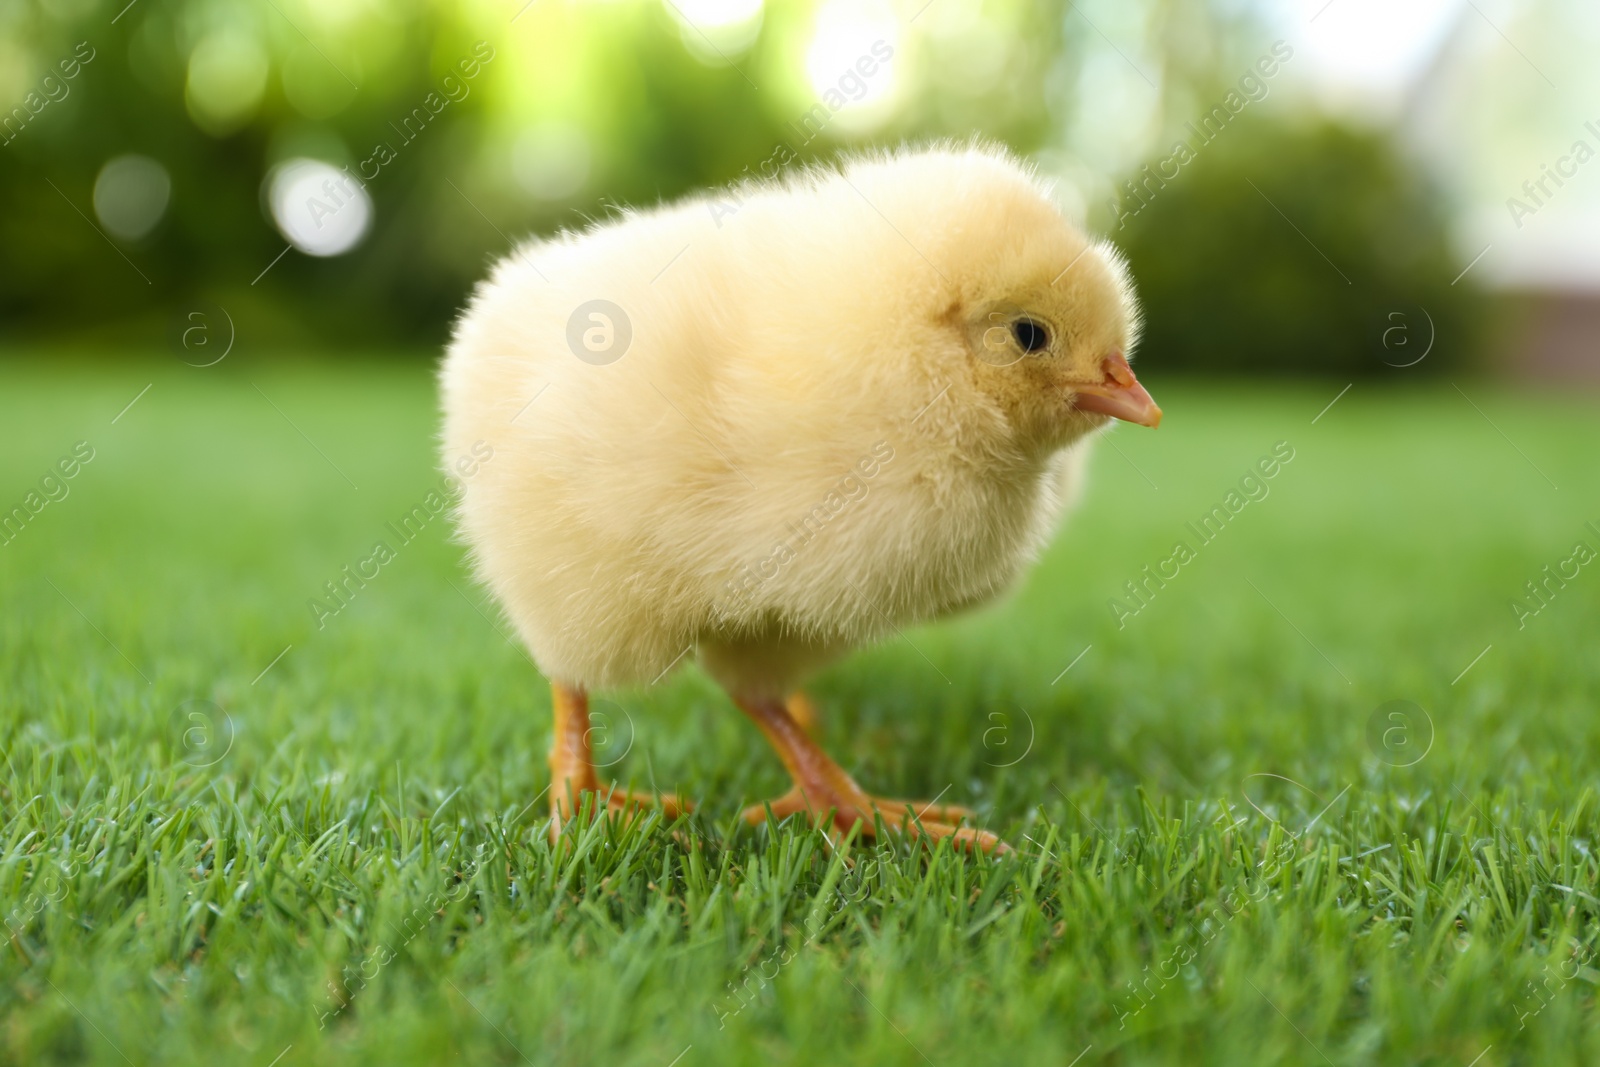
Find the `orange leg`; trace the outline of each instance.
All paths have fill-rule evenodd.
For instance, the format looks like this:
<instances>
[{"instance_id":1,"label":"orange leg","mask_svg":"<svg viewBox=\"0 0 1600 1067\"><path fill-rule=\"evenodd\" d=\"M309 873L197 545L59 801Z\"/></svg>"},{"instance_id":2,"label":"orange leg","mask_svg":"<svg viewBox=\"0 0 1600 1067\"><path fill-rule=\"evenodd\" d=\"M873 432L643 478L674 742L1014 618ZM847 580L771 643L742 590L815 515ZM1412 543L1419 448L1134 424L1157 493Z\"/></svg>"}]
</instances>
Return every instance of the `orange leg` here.
<instances>
[{"instance_id":1,"label":"orange leg","mask_svg":"<svg viewBox=\"0 0 1600 1067\"><path fill-rule=\"evenodd\" d=\"M551 833L553 838L579 805L582 793L591 792L602 798L609 810L624 810L631 806L653 806L660 809L665 818L674 818L693 809L691 804L670 793L656 794L636 792L616 787L604 788L600 786L593 766L590 739L591 730L587 694L581 689L552 682L554 736L549 758L552 774L550 793Z\"/></svg>"},{"instance_id":2,"label":"orange leg","mask_svg":"<svg viewBox=\"0 0 1600 1067\"><path fill-rule=\"evenodd\" d=\"M797 690L786 699L785 706L788 713L807 733L815 735L818 725L818 712L815 705L805 692Z\"/></svg>"},{"instance_id":3,"label":"orange leg","mask_svg":"<svg viewBox=\"0 0 1600 1067\"><path fill-rule=\"evenodd\" d=\"M881 813L886 825L904 824L912 835L933 838L949 837L962 846L993 852L1010 851L1010 847L990 832L953 825L972 813L953 805L943 806L875 797L865 792L811 738L780 701L772 700L735 700L739 707L757 723L784 763L795 785L789 792L767 804L746 809L742 816L753 825L765 820L768 807L777 818L803 812L813 823L820 822L831 808L834 828L843 832L860 821L864 835L875 835L874 813Z\"/></svg>"},{"instance_id":4,"label":"orange leg","mask_svg":"<svg viewBox=\"0 0 1600 1067\"><path fill-rule=\"evenodd\" d=\"M963 806L951 804L936 804L907 800L890 800L879 798L878 807L885 812L903 812L909 805L918 819L929 819L942 823L952 823L975 819L975 813ZM804 691L796 690L785 699L785 709L793 720L810 735L816 736L819 723L819 715L816 705Z\"/></svg>"}]
</instances>

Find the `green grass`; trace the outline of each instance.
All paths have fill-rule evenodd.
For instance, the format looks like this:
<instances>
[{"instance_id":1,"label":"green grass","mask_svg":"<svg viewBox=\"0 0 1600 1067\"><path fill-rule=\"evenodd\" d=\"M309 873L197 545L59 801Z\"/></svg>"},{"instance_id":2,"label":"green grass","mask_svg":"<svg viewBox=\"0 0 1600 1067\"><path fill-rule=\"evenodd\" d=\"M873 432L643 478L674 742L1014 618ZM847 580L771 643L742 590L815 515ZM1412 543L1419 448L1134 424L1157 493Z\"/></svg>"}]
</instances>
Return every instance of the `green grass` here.
<instances>
[{"instance_id":1,"label":"green grass","mask_svg":"<svg viewBox=\"0 0 1600 1067\"><path fill-rule=\"evenodd\" d=\"M1600 525L1598 396L1515 394L1483 381L1421 390L1362 381L1312 425L1343 382L1276 390L1154 383L1170 416L1158 434L1123 430L1099 452L1086 504L1011 601L855 655L817 680L827 746L867 786L885 794L960 799L1022 850L999 861L906 845L834 847L807 827L739 828L738 808L787 785L756 731L692 668L648 692L611 693L603 758L623 780L686 791L705 806L683 825L593 823L557 852L543 833L548 694L436 522L319 631L306 603L434 484L432 382L421 364L318 369L233 359L216 367L18 363L3 368L0 508L8 508L80 439L96 456L0 554L0 904L7 926L0 1000L0 1061L13 1063L504 1064L937 1063L1428 1064L1600 1062L1596 1011L1600 565L1589 565L1520 631L1508 602ZM1120 630L1106 604L1280 440L1296 455L1226 529ZM1390 699L1426 709L1384 745L1368 720Z\"/></svg>"}]
</instances>

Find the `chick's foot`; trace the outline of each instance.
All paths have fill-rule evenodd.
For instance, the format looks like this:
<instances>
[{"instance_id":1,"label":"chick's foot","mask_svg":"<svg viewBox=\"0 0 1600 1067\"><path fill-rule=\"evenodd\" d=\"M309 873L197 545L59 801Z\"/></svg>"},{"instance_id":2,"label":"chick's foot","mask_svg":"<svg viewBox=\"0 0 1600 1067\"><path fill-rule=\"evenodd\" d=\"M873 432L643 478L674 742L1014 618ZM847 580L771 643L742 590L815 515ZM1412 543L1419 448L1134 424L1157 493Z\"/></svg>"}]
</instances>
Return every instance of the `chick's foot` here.
<instances>
[{"instance_id":1,"label":"chick's foot","mask_svg":"<svg viewBox=\"0 0 1600 1067\"><path fill-rule=\"evenodd\" d=\"M846 831L859 822L864 836L876 836L876 815L881 815L886 828L900 827L912 836L936 839L948 837L959 846L997 853L1012 850L993 833L956 824L973 817L973 813L962 806L877 797L866 792L810 738L784 705L775 701L737 701L742 710L756 721L780 755L796 785L776 800L745 809L742 817L752 825L765 821L769 810L776 819L802 813L814 823L821 824L831 810L834 829Z\"/></svg>"},{"instance_id":2,"label":"chick's foot","mask_svg":"<svg viewBox=\"0 0 1600 1067\"><path fill-rule=\"evenodd\" d=\"M1008 851L1010 847L991 833L953 824L973 818L971 810L961 806L937 804L921 801L877 797L858 789L845 798L824 789L803 790L797 786L774 800L746 808L741 815L747 823L757 825L765 821L769 810L776 819L804 813L812 822L819 822L832 810L834 828L843 832L860 820L865 836L874 836L876 829L873 813L881 815L887 828L904 825L912 835L934 838L949 836L964 844L975 844L986 851Z\"/></svg>"},{"instance_id":3,"label":"chick's foot","mask_svg":"<svg viewBox=\"0 0 1600 1067\"><path fill-rule=\"evenodd\" d=\"M550 793L550 832L553 839L568 819L581 807L583 792L597 795L596 812L603 805L607 810L621 812L641 807L656 807L668 820L693 810L690 802L671 793L653 793L630 790L614 785L600 786L592 761L587 693L579 688L552 682L552 702L554 718L554 738L549 758L553 777Z\"/></svg>"}]
</instances>

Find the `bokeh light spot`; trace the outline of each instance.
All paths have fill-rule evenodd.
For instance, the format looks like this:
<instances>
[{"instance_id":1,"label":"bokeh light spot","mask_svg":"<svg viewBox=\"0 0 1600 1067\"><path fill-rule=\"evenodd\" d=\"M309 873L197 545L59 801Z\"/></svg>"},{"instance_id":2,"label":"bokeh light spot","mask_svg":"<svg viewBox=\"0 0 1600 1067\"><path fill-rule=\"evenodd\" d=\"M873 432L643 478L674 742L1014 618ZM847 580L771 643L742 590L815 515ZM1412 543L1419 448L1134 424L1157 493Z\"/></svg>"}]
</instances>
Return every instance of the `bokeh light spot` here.
<instances>
[{"instance_id":1,"label":"bokeh light spot","mask_svg":"<svg viewBox=\"0 0 1600 1067\"><path fill-rule=\"evenodd\" d=\"M562 122L548 122L527 127L518 136L512 148L512 169L519 186L534 198L547 201L562 200L580 191L588 179L591 167L591 150L588 138L578 127Z\"/></svg>"},{"instance_id":2,"label":"bokeh light spot","mask_svg":"<svg viewBox=\"0 0 1600 1067\"><path fill-rule=\"evenodd\" d=\"M259 106L266 86L269 66L266 54L253 37L238 31L227 30L216 32L203 39L189 55L185 100L190 116L201 129L215 137L231 134L249 122Z\"/></svg>"},{"instance_id":3,"label":"bokeh light spot","mask_svg":"<svg viewBox=\"0 0 1600 1067\"><path fill-rule=\"evenodd\" d=\"M149 233L163 217L169 202L172 183L166 170L159 162L146 156L130 154L113 158L103 166L95 182L93 200L95 214L106 231L124 241L135 241Z\"/></svg>"},{"instance_id":4,"label":"bokeh light spot","mask_svg":"<svg viewBox=\"0 0 1600 1067\"><path fill-rule=\"evenodd\" d=\"M366 234L373 215L371 199L359 181L351 174L320 160L296 157L274 168L268 175L268 200L273 220L284 237L301 252L318 257L339 256L355 247Z\"/></svg>"},{"instance_id":5,"label":"bokeh light spot","mask_svg":"<svg viewBox=\"0 0 1600 1067\"><path fill-rule=\"evenodd\" d=\"M831 107L842 128L861 130L878 125L891 115L896 95L896 65L900 40L900 26L887 4L865 0L831 0L817 11L813 36L805 54L805 69L812 91ZM885 52L896 58L883 60Z\"/></svg>"},{"instance_id":6,"label":"bokeh light spot","mask_svg":"<svg viewBox=\"0 0 1600 1067\"><path fill-rule=\"evenodd\" d=\"M762 22L763 0L671 0L664 5L678 24L682 40L691 54L704 63L714 66L723 66L734 56L747 50L756 41Z\"/></svg>"}]
</instances>

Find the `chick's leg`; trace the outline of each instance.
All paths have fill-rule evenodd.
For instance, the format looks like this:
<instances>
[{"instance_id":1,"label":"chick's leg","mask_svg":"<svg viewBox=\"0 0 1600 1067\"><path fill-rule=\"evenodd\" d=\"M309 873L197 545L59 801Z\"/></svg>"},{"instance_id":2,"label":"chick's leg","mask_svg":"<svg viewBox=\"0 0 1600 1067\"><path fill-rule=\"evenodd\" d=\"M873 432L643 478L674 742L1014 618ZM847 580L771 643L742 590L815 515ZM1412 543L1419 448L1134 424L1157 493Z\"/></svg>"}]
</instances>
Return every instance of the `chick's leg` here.
<instances>
[{"instance_id":1,"label":"chick's leg","mask_svg":"<svg viewBox=\"0 0 1600 1067\"><path fill-rule=\"evenodd\" d=\"M591 792L602 798L608 809L621 810L631 806L653 806L659 808L667 819L693 809L689 802L669 793L655 794L632 791L613 786L601 788L594 769L590 742L591 730L587 694L583 689L552 682L554 735L549 757L552 774L550 793L551 833L555 835L580 804L582 792Z\"/></svg>"},{"instance_id":2,"label":"chick's leg","mask_svg":"<svg viewBox=\"0 0 1600 1067\"><path fill-rule=\"evenodd\" d=\"M805 692L797 690L786 699L785 707L790 716L808 733L815 734L818 724L818 714L815 704Z\"/></svg>"},{"instance_id":3,"label":"chick's leg","mask_svg":"<svg viewBox=\"0 0 1600 1067\"><path fill-rule=\"evenodd\" d=\"M909 806L919 819L928 819L941 823L957 823L964 819L969 821L975 819L975 813L966 807L953 804L937 804L908 800L878 798L878 807L885 812L902 812ZM819 714L815 703L804 691L796 690L785 699L785 709L793 720L807 733L815 737L819 726ZM779 814L786 815L804 808L798 807Z\"/></svg>"},{"instance_id":4,"label":"chick's leg","mask_svg":"<svg viewBox=\"0 0 1600 1067\"><path fill-rule=\"evenodd\" d=\"M552 825L554 829L570 817L584 791L598 792L598 783L592 763L589 739L590 729L587 694L582 690L552 682L552 700L554 732L549 758L552 775L550 798Z\"/></svg>"},{"instance_id":5,"label":"chick's leg","mask_svg":"<svg viewBox=\"0 0 1600 1067\"><path fill-rule=\"evenodd\" d=\"M867 793L816 744L780 701L772 700L746 700L735 698L740 709L756 722L780 756L795 784L789 792L767 804L750 807L743 814L746 821L756 825L765 820L768 808L778 818L803 812L813 823L820 822L831 809L833 826L843 832L859 821L864 835L871 836L876 832L874 813L881 814L887 827L904 824L910 834L935 839L948 836L961 846L989 851L1009 851L1009 847L993 833L953 824L972 814L963 808L876 797Z\"/></svg>"}]
</instances>

